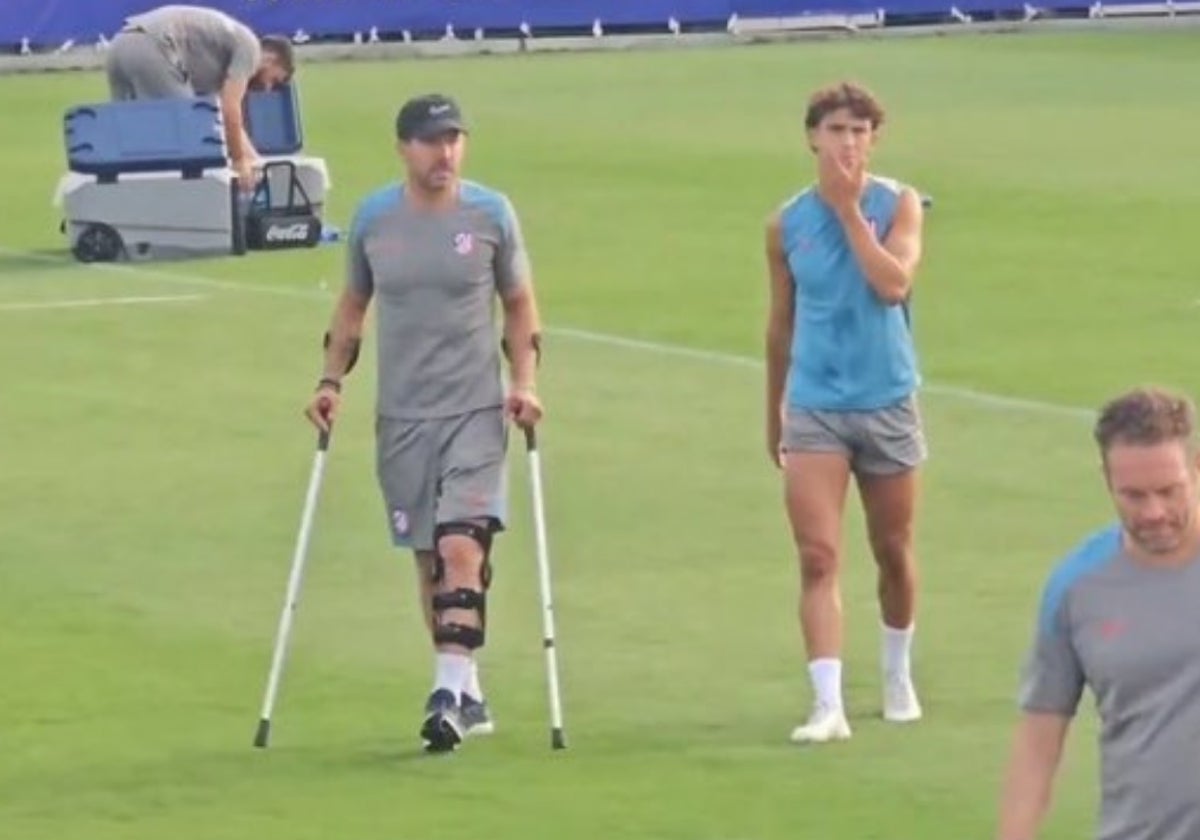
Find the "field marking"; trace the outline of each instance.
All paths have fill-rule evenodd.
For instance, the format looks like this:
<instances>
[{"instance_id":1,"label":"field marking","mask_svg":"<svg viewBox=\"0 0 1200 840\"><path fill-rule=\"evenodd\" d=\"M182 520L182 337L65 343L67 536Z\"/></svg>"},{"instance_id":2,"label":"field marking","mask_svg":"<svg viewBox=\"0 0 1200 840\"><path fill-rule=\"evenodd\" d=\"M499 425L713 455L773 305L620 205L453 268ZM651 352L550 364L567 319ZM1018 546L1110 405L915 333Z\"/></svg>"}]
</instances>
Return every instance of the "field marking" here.
<instances>
[{"instance_id":1,"label":"field marking","mask_svg":"<svg viewBox=\"0 0 1200 840\"><path fill-rule=\"evenodd\" d=\"M231 291L249 291L289 298L327 300L330 296L328 292L317 290L312 291L247 282L222 280L196 275L172 272L141 265L121 263L80 263L70 258L13 249L0 245L0 255L61 266L65 269L70 269L126 276L137 276L159 281Z\"/></svg>"},{"instance_id":2,"label":"field marking","mask_svg":"<svg viewBox=\"0 0 1200 840\"><path fill-rule=\"evenodd\" d=\"M699 361L760 370L764 367L763 361L754 357L639 339L569 327L548 328L546 332L582 341L625 348L631 350L692 359ZM1086 408L1021 397L1001 395L970 388L926 382L922 387L923 391L971 402L997 410L1020 411L1089 420L1094 418L1095 412Z\"/></svg>"},{"instance_id":3,"label":"field marking","mask_svg":"<svg viewBox=\"0 0 1200 840\"><path fill-rule=\"evenodd\" d=\"M207 299L205 295L186 295L94 298L50 301L0 303L0 311L27 311L82 308L91 308L107 306L122 306L201 301Z\"/></svg>"},{"instance_id":4,"label":"field marking","mask_svg":"<svg viewBox=\"0 0 1200 840\"><path fill-rule=\"evenodd\" d=\"M332 301L333 294L329 291L299 289L236 281L226 281L123 263L99 264L80 264L68 258L17 250L0 245L0 255L53 263L80 269L144 277L165 282L203 286L223 290L253 292L298 299ZM761 370L764 362L755 357L634 338L615 334L565 326L544 328L546 333L580 341L661 355ZM927 382L921 387L924 392L949 397L999 411L1021 412L1092 421L1096 411L1087 408L1024 397L998 394L969 387Z\"/></svg>"}]
</instances>

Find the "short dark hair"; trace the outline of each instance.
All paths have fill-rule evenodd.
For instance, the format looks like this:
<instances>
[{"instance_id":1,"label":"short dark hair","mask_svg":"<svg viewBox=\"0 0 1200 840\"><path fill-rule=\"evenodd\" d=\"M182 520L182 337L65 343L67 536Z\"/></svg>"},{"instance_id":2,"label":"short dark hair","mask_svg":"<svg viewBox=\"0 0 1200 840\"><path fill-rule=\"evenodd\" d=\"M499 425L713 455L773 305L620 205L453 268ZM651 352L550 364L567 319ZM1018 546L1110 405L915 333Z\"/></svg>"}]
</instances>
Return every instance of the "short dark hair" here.
<instances>
[{"instance_id":1,"label":"short dark hair","mask_svg":"<svg viewBox=\"0 0 1200 840\"><path fill-rule=\"evenodd\" d=\"M289 38L281 35L265 35L260 38L261 47L266 52L272 53L290 78L295 73L295 50Z\"/></svg>"},{"instance_id":2,"label":"short dark hair","mask_svg":"<svg viewBox=\"0 0 1200 840\"><path fill-rule=\"evenodd\" d=\"M816 128L828 114L843 108L848 109L856 118L870 120L873 130L878 128L884 123L885 113L879 101L868 89L854 82L844 81L820 89L813 93L809 100L805 118L805 126L809 129Z\"/></svg>"},{"instance_id":3,"label":"short dark hair","mask_svg":"<svg viewBox=\"0 0 1200 840\"><path fill-rule=\"evenodd\" d=\"M1094 428L1093 437L1104 455L1116 444L1151 446L1176 440L1192 446L1196 419L1196 409L1192 400L1184 395L1162 387L1144 386L1129 391L1114 398L1103 406Z\"/></svg>"}]
</instances>

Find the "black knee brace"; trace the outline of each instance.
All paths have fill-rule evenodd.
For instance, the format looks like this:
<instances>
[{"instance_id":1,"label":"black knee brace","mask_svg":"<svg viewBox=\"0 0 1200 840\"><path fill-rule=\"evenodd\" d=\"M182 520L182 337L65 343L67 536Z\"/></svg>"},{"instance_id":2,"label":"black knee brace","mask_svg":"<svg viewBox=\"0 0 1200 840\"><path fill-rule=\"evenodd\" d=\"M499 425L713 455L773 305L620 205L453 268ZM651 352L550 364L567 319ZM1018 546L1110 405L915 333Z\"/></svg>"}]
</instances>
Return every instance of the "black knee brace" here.
<instances>
[{"instance_id":1,"label":"black knee brace","mask_svg":"<svg viewBox=\"0 0 1200 840\"><path fill-rule=\"evenodd\" d=\"M488 527L469 521L456 521L437 524L434 532L435 552L433 571L433 583L439 583L445 578L445 560L437 546L443 536L460 535L473 538L483 549L483 557L480 569L480 590L459 588L446 593L435 594L432 599L434 622L433 641L438 644L458 644L472 651L484 645L486 633L486 594L491 582L491 568L489 557L492 540L492 532ZM480 627L476 628L442 620L442 612L450 609L473 610L478 614Z\"/></svg>"},{"instance_id":2,"label":"black knee brace","mask_svg":"<svg viewBox=\"0 0 1200 840\"><path fill-rule=\"evenodd\" d=\"M471 650L483 647L485 640L485 630L486 596L483 592L462 588L445 593L435 594L432 599L435 620L432 640L437 644L456 644ZM474 610L479 614L480 626L476 628L454 622L447 622L442 619L442 612L452 609Z\"/></svg>"},{"instance_id":3,"label":"black knee brace","mask_svg":"<svg viewBox=\"0 0 1200 840\"><path fill-rule=\"evenodd\" d=\"M471 538L482 548L483 557L480 572L480 582L484 592L490 587L492 571L489 558L493 537L493 530L487 526L474 521L464 520L439 523L434 529L434 547L435 553L432 577L434 584L444 579L445 563L439 548L441 538L450 535L459 535Z\"/></svg>"}]
</instances>

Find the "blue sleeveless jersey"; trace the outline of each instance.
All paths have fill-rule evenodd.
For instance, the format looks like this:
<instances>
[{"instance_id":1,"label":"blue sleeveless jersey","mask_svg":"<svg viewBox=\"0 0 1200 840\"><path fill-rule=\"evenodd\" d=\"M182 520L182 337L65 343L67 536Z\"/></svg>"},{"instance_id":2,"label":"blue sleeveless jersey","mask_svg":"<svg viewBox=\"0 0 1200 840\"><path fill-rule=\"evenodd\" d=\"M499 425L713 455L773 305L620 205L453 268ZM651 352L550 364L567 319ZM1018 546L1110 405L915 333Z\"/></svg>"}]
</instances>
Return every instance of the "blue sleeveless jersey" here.
<instances>
[{"instance_id":1,"label":"blue sleeveless jersey","mask_svg":"<svg viewBox=\"0 0 1200 840\"><path fill-rule=\"evenodd\" d=\"M853 255L838 218L812 187L786 202L780 214L783 253L794 281L795 309L786 395L790 408L845 411L873 410L893 405L913 393L922 383L911 330L909 304L888 305L875 294ZM864 215L881 241L890 233L902 187L892 180L871 176L860 203Z\"/></svg>"}]
</instances>

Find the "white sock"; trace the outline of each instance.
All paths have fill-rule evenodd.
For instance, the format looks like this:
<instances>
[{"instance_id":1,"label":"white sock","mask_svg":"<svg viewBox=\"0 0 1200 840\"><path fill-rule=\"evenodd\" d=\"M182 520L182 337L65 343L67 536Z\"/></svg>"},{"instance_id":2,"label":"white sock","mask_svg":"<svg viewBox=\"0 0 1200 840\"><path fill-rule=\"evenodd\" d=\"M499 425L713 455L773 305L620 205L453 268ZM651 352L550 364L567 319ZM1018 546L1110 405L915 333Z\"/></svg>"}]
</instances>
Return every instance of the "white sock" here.
<instances>
[{"instance_id":1,"label":"white sock","mask_svg":"<svg viewBox=\"0 0 1200 840\"><path fill-rule=\"evenodd\" d=\"M911 650L914 628L911 624L908 628L900 629L882 625L882 668L887 677L910 679L911 659Z\"/></svg>"},{"instance_id":2,"label":"white sock","mask_svg":"<svg viewBox=\"0 0 1200 840\"><path fill-rule=\"evenodd\" d=\"M478 662L473 656L471 660L470 672L464 692L472 698L481 701L484 697L479 678L479 669Z\"/></svg>"},{"instance_id":3,"label":"white sock","mask_svg":"<svg viewBox=\"0 0 1200 840\"><path fill-rule=\"evenodd\" d=\"M435 689L445 689L451 691L457 699L468 682L470 676L471 658L465 655L439 652L435 657L436 666L435 683Z\"/></svg>"},{"instance_id":4,"label":"white sock","mask_svg":"<svg viewBox=\"0 0 1200 840\"><path fill-rule=\"evenodd\" d=\"M813 686L817 705L825 708L836 709L842 709L843 705L842 696L842 663L840 659L832 658L823 658L810 661L808 667Z\"/></svg>"}]
</instances>

